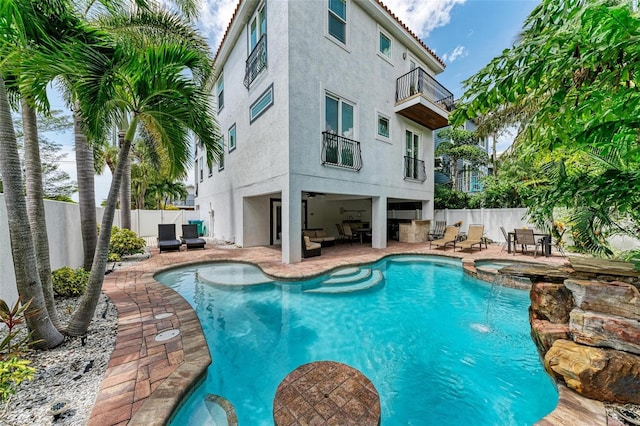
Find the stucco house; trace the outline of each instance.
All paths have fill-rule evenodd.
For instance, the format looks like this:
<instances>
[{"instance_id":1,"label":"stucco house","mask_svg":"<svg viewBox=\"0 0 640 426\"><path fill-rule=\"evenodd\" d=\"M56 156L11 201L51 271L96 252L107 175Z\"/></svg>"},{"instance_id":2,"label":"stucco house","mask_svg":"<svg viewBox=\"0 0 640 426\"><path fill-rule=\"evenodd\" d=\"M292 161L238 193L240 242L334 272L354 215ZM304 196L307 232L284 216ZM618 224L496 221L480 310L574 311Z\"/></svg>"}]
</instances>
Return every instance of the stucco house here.
<instances>
[{"instance_id":1,"label":"stucco house","mask_svg":"<svg viewBox=\"0 0 640 426\"><path fill-rule=\"evenodd\" d=\"M431 219L433 215L433 167L434 131L447 125L454 96L433 77L444 70L445 64L382 3L376 0L321 0L305 1L241 0L228 27L215 58L217 117L223 137L224 155L219 164L209 167L201 147L196 148L196 206L212 237L233 242L244 247L267 245L281 246L283 263L293 263L301 261L301 232L305 229L324 229L327 234L339 237L336 224L348 223L370 230L372 248L386 248L390 226L397 220Z\"/></svg>"}]
</instances>

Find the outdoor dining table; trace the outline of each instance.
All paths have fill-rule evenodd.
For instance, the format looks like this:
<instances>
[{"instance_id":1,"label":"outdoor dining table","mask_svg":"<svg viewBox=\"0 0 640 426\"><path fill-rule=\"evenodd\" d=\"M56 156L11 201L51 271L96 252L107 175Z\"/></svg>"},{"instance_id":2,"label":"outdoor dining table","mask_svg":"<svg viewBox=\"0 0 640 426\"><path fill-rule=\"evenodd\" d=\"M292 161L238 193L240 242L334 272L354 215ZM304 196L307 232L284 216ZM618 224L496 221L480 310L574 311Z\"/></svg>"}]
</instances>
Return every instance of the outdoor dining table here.
<instances>
[{"instance_id":1,"label":"outdoor dining table","mask_svg":"<svg viewBox=\"0 0 640 426\"><path fill-rule=\"evenodd\" d=\"M551 241L552 243L551 235L546 233L538 233L534 232L534 237L541 237L543 241L542 244L542 251L545 257L551 256ZM507 243L508 253L512 252L511 246L513 241L513 245L514 251L516 248L515 235L515 231L510 231L512 232L508 232L508 236Z\"/></svg>"},{"instance_id":2,"label":"outdoor dining table","mask_svg":"<svg viewBox=\"0 0 640 426\"><path fill-rule=\"evenodd\" d=\"M367 233L371 233L372 232L372 228L358 228L353 231L359 235L360 242L362 245L364 241L364 237Z\"/></svg>"}]
</instances>

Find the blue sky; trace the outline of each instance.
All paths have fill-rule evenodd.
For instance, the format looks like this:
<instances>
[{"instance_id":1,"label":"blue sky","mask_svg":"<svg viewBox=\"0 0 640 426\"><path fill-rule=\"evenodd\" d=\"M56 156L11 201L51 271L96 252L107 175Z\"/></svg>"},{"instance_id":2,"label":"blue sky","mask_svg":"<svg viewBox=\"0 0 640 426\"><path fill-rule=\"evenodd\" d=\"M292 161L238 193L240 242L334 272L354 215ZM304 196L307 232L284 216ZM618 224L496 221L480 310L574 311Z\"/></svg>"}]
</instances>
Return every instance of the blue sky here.
<instances>
[{"instance_id":1,"label":"blue sky","mask_svg":"<svg viewBox=\"0 0 640 426\"><path fill-rule=\"evenodd\" d=\"M447 65L445 71L436 78L458 98L463 94L462 82L477 72L493 58L512 45L525 19L539 1L531 0L381 0L426 43ZM238 0L202 0L200 27L209 39L215 52L237 4ZM75 179L75 166L72 131L57 135L48 135L51 139L63 144L68 157L61 167ZM98 203L107 196L111 177L107 170L104 175L96 177L96 199ZM511 135L507 134L498 139L498 152L506 149L511 141ZM51 99L52 107L56 109L65 108L62 100L54 94Z\"/></svg>"}]
</instances>

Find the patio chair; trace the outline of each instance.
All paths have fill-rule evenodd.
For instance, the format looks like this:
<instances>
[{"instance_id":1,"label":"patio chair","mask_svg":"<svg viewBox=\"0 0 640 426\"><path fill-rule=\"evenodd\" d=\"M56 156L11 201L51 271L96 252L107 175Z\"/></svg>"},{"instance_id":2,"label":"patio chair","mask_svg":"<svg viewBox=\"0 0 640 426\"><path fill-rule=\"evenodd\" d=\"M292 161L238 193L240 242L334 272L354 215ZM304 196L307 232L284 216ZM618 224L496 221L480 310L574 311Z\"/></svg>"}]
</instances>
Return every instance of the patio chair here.
<instances>
[{"instance_id":1,"label":"patio chair","mask_svg":"<svg viewBox=\"0 0 640 426\"><path fill-rule=\"evenodd\" d=\"M173 250L179 251L182 244L182 242L176 238L175 224L158 224L158 245L160 253L164 251Z\"/></svg>"},{"instance_id":2,"label":"patio chair","mask_svg":"<svg viewBox=\"0 0 640 426\"><path fill-rule=\"evenodd\" d=\"M501 252L508 248L509 241L509 237L504 227L501 226L500 229L503 235L505 241L504 242L502 245Z\"/></svg>"},{"instance_id":3,"label":"patio chair","mask_svg":"<svg viewBox=\"0 0 640 426\"><path fill-rule=\"evenodd\" d=\"M484 225L470 225L467 235L467 239L463 241L458 242L457 245L461 250L467 248L472 250L474 245L478 245L481 251L483 242L486 249L487 247L486 239L483 238L484 230ZM454 244L454 252L456 246Z\"/></svg>"},{"instance_id":4,"label":"patio chair","mask_svg":"<svg viewBox=\"0 0 640 426\"><path fill-rule=\"evenodd\" d=\"M344 240L345 238L345 236L342 225L335 223L338 233L339 237L337 238L340 240Z\"/></svg>"},{"instance_id":5,"label":"patio chair","mask_svg":"<svg viewBox=\"0 0 640 426\"><path fill-rule=\"evenodd\" d=\"M204 249L206 243L204 239L198 236L198 228L196 224L182 224L182 240L185 245L186 243L187 250L194 248L199 248Z\"/></svg>"},{"instance_id":6,"label":"patio chair","mask_svg":"<svg viewBox=\"0 0 640 426\"><path fill-rule=\"evenodd\" d=\"M317 243L311 242L309 236L302 235L302 258L306 258L313 257L321 255L321 244Z\"/></svg>"},{"instance_id":7,"label":"patio chair","mask_svg":"<svg viewBox=\"0 0 640 426\"><path fill-rule=\"evenodd\" d=\"M354 240L358 242L360 238L357 233L353 232L351 226L347 224L343 224L342 226L344 235L347 240L352 244Z\"/></svg>"},{"instance_id":8,"label":"patio chair","mask_svg":"<svg viewBox=\"0 0 640 426\"><path fill-rule=\"evenodd\" d=\"M454 250L455 252L455 246L458 239L458 235L461 228L454 226L447 226L443 238L431 241L430 242L430 250L432 245L441 246L445 247L449 244L453 244Z\"/></svg>"},{"instance_id":9,"label":"patio chair","mask_svg":"<svg viewBox=\"0 0 640 426\"><path fill-rule=\"evenodd\" d=\"M434 240L438 239L443 238L445 232L446 226L446 221L435 221L434 227L429 231L428 236L429 240Z\"/></svg>"},{"instance_id":10,"label":"patio chair","mask_svg":"<svg viewBox=\"0 0 640 426\"><path fill-rule=\"evenodd\" d=\"M537 255L538 245L542 250L542 245L541 241L537 241L535 238L533 229L515 229L515 244L521 246L521 250L523 254L528 250L528 246L533 244L534 248L534 257L538 256ZM514 246L514 256L516 251Z\"/></svg>"}]
</instances>

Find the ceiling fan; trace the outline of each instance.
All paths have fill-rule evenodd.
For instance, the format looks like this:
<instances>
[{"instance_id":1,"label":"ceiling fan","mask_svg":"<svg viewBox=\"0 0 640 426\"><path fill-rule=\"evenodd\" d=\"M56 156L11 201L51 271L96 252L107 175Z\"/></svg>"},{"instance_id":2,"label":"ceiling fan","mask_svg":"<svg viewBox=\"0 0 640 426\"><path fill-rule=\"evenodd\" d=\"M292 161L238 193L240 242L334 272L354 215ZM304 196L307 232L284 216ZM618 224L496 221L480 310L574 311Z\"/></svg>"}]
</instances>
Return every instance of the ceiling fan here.
<instances>
[{"instance_id":1,"label":"ceiling fan","mask_svg":"<svg viewBox=\"0 0 640 426\"><path fill-rule=\"evenodd\" d=\"M305 192L307 199L312 199L318 197L325 197L326 195L325 193L315 192Z\"/></svg>"}]
</instances>

